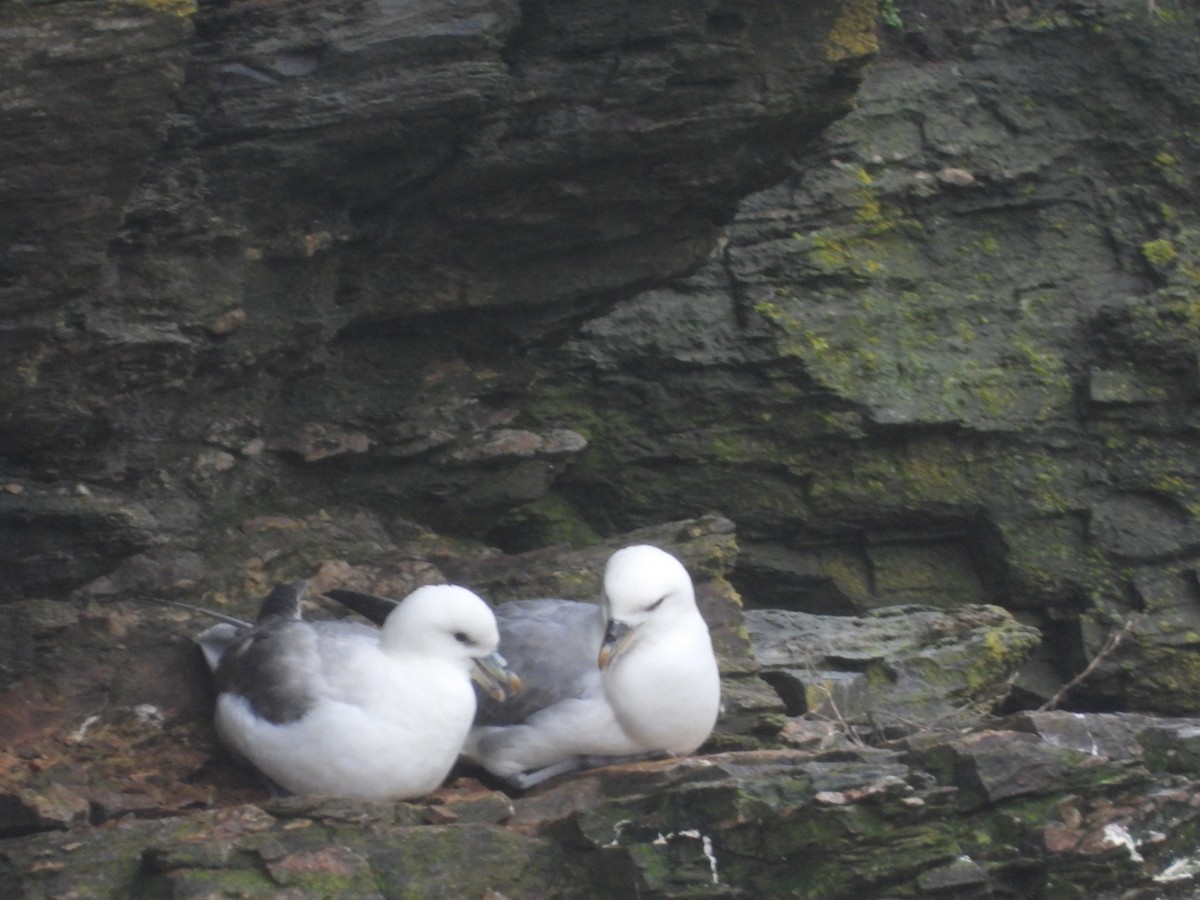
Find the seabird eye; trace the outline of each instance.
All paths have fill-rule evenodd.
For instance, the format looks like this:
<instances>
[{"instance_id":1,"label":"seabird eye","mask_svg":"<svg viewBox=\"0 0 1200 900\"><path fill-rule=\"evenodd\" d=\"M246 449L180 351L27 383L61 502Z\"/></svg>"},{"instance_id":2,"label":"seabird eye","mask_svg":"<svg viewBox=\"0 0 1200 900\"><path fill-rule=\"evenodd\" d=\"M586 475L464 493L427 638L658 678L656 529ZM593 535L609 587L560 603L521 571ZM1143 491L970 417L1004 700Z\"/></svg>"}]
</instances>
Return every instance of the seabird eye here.
<instances>
[{"instance_id":1,"label":"seabird eye","mask_svg":"<svg viewBox=\"0 0 1200 900\"><path fill-rule=\"evenodd\" d=\"M471 645L473 642L466 633L460 631L453 634L455 640L464 645Z\"/></svg>"},{"instance_id":2,"label":"seabird eye","mask_svg":"<svg viewBox=\"0 0 1200 900\"><path fill-rule=\"evenodd\" d=\"M661 606L666 598L666 594L648 607L646 611L648 612L652 612Z\"/></svg>"}]
</instances>

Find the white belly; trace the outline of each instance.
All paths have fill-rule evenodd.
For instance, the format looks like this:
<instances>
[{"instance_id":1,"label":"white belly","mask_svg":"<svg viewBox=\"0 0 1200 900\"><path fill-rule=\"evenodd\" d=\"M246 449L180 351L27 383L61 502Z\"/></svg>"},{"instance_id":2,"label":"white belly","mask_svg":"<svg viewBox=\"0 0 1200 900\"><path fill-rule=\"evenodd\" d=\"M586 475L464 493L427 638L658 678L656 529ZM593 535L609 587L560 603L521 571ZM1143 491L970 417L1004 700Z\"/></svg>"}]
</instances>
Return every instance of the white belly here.
<instances>
[{"instance_id":1,"label":"white belly","mask_svg":"<svg viewBox=\"0 0 1200 900\"><path fill-rule=\"evenodd\" d=\"M281 787L298 794L321 794L364 799L402 799L420 796L438 788L453 765L474 717L475 697L465 673L443 682L439 691L429 689L440 680L426 676L422 682L390 672L393 679L375 683L381 687L361 704L322 698L298 721L277 725L257 716L242 696L222 693L217 701L216 724L219 735L230 746ZM407 690L388 690L388 685L408 685Z\"/></svg>"}]
</instances>

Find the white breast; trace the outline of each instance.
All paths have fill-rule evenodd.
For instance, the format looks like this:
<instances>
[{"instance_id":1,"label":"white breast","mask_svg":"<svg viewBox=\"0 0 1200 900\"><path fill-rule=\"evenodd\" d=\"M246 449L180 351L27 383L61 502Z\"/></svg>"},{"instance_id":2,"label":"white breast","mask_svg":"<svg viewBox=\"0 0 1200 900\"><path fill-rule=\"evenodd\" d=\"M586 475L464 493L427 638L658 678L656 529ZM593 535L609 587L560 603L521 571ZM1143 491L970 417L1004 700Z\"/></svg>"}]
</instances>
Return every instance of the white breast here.
<instances>
[{"instance_id":1,"label":"white breast","mask_svg":"<svg viewBox=\"0 0 1200 900\"><path fill-rule=\"evenodd\" d=\"M685 628L676 628L630 650L604 673L605 692L622 727L643 751L666 750L677 755L692 753L706 740L716 722L720 703L720 679L708 631L698 614L695 623Z\"/></svg>"},{"instance_id":2,"label":"white breast","mask_svg":"<svg viewBox=\"0 0 1200 900\"><path fill-rule=\"evenodd\" d=\"M389 659L381 653L360 653L355 666L339 671L337 681L326 685L326 693L301 719L278 726L257 716L242 696L224 693L217 702L216 721L221 738L279 785L295 793L336 795L349 798L400 799L423 795L439 786L451 768L475 713L475 696L462 670L439 672L436 661L424 661L419 667Z\"/></svg>"}]
</instances>

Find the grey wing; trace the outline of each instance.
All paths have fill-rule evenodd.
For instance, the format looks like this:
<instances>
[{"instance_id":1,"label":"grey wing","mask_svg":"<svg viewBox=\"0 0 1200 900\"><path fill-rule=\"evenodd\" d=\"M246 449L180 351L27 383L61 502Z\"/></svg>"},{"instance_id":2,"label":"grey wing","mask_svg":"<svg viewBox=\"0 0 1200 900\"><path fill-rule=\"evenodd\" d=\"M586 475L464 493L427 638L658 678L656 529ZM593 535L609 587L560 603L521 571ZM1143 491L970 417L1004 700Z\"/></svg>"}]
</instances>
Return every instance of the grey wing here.
<instances>
[{"instance_id":1,"label":"grey wing","mask_svg":"<svg viewBox=\"0 0 1200 900\"><path fill-rule=\"evenodd\" d=\"M522 690L504 702L498 702L481 693L476 723L486 725L507 725L522 722L537 712L560 701L590 695L602 689L597 659L604 629L603 610L597 604L563 600L531 600L501 603L495 611L501 636L500 651L510 669L522 679Z\"/></svg>"},{"instance_id":2,"label":"grey wing","mask_svg":"<svg viewBox=\"0 0 1200 900\"><path fill-rule=\"evenodd\" d=\"M226 650L237 641L237 639L248 632L249 627L239 627L230 623L223 622L206 629L194 638L195 642L200 646L210 670L214 672L218 669L222 657Z\"/></svg>"},{"instance_id":3,"label":"grey wing","mask_svg":"<svg viewBox=\"0 0 1200 900\"><path fill-rule=\"evenodd\" d=\"M378 648L381 630L368 624L347 620L322 620L310 624L316 636L316 650L318 661L318 680L317 689L325 696L353 703L358 701L362 691L362 681L356 664L361 654Z\"/></svg>"},{"instance_id":4,"label":"grey wing","mask_svg":"<svg viewBox=\"0 0 1200 900\"><path fill-rule=\"evenodd\" d=\"M275 617L260 623L231 642L223 654L215 674L219 692L238 694L247 700L257 715L278 725L300 719L318 700L322 675L317 633L311 625L297 620Z\"/></svg>"}]
</instances>

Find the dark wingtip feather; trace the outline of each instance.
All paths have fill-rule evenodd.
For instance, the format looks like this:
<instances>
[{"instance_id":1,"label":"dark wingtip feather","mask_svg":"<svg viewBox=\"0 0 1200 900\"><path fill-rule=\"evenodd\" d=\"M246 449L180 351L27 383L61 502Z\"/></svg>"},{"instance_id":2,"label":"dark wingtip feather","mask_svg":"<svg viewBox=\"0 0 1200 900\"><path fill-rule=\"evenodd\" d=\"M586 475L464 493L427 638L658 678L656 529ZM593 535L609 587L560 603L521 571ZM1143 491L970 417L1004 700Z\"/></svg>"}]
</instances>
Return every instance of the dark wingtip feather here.
<instances>
[{"instance_id":1,"label":"dark wingtip feather","mask_svg":"<svg viewBox=\"0 0 1200 900\"><path fill-rule=\"evenodd\" d=\"M301 602L308 585L307 580L300 580L289 583L276 585L263 601L256 621L261 622L271 617L277 617L299 619L301 615Z\"/></svg>"},{"instance_id":2,"label":"dark wingtip feather","mask_svg":"<svg viewBox=\"0 0 1200 900\"><path fill-rule=\"evenodd\" d=\"M325 592L326 596L364 617L378 626L382 626L389 614L397 607L399 601L347 589L332 589Z\"/></svg>"}]
</instances>

